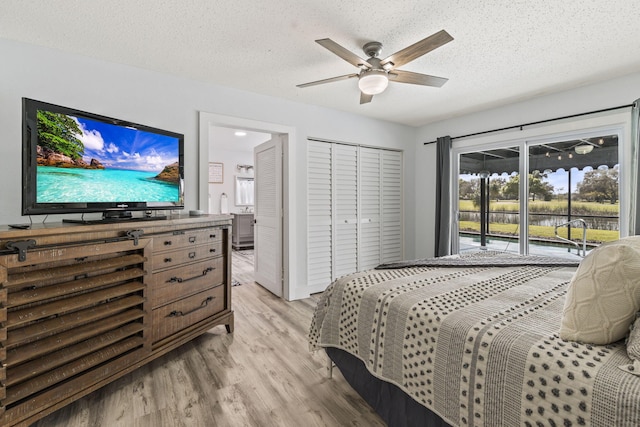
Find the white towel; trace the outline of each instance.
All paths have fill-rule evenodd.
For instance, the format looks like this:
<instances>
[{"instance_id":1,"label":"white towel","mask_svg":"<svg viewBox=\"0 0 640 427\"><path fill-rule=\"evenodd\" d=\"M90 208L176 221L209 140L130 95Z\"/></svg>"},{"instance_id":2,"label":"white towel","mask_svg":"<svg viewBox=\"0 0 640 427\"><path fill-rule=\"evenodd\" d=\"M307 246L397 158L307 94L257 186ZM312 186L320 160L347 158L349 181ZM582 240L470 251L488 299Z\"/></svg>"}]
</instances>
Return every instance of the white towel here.
<instances>
[{"instance_id":1,"label":"white towel","mask_svg":"<svg viewBox=\"0 0 640 427\"><path fill-rule=\"evenodd\" d=\"M224 193L221 194L221 199L220 208L221 214L228 214L229 212L227 195Z\"/></svg>"}]
</instances>

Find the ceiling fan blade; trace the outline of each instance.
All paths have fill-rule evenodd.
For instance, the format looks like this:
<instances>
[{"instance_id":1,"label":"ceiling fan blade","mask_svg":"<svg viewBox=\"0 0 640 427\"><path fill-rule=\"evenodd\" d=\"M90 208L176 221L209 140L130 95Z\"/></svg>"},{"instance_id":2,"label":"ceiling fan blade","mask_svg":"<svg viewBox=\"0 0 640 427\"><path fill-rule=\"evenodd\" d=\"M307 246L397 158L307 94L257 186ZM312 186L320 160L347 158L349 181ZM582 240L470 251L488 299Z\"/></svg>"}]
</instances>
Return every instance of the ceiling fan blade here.
<instances>
[{"instance_id":1,"label":"ceiling fan blade","mask_svg":"<svg viewBox=\"0 0 640 427\"><path fill-rule=\"evenodd\" d=\"M346 61L359 68L364 68L368 69L372 68L371 64L370 64L365 60L330 39L326 38L327 39L322 39L316 40L316 42L330 51L340 57Z\"/></svg>"},{"instance_id":2,"label":"ceiling fan blade","mask_svg":"<svg viewBox=\"0 0 640 427\"><path fill-rule=\"evenodd\" d=\"M436 87L440 87L444 85L448 80L447 78L438 77L429 75L399 70L394 70L388 73L389 79L394 82L414 84L428 86Z\"/></svg>"},{"instance_id":3,"label":"ceiling fan blade","mask_svg":"<svg viewBox=\"0 0 640 427\"><path fill-rule=\"evenodd\" d=\"M369 95L364 93L365 92L361 92L360 100L360 104L363 104L371 102L373 95Z\"/></svg>"},{"instance_id":4,"label":"ceiling fan blade","mask_svg":"<svg viewBox=\"0 0 640 427\"><path fill-rule=\"evenodd\" d=\"M310 82L303 84L295 85L300 88L301 88L333 82L347 79L351 78L358 77L358 73L356 73L352 74L344 75L326 79Z\"/></svg>"},{"instance_id":5,"label":"ceiling fan blade","mask_svg":"<svg viewBox=\"0 0 640 427\"><path fill-rule=\"evenodd\" d=\"M382 66L391 63L393 68L401 66L437 48L453 40L453 37L444 30L442 30L426 38L391 55L380 62Z\"/></svg>"}]
</instances>

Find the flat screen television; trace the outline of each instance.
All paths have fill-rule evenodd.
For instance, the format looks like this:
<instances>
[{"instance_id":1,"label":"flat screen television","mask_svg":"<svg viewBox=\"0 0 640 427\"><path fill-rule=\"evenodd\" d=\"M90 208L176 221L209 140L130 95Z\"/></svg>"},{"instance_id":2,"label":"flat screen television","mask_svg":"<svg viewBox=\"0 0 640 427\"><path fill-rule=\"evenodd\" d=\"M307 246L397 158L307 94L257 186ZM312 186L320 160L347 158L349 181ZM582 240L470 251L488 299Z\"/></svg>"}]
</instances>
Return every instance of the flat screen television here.
<instances>
[{"instance_id":1,"label":"flat screen television","mask_svg":"<svg viewBox=\"0 0 640 427\"><path fill-rule=\"evenodd\" d=\"M31 99L23 98L23 116L22 215L102 212L104 221L132 218L131 211L171 210L184 208L184 135L173 132Z\"/></svg>"}]
</instances>

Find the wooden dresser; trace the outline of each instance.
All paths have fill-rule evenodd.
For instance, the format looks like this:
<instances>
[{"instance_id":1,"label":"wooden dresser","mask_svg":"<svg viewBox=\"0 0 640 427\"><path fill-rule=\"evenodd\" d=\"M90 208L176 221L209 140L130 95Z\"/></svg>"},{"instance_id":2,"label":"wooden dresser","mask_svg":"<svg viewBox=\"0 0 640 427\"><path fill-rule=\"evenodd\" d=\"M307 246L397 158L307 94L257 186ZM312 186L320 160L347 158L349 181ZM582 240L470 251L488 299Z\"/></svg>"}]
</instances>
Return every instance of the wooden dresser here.
<instances>
[{"instance_id":1,"label":"wooden dresser","mask_svg":"<svg viewBox=\"0 0 640 427\"><path fill-rule=\"evenodd\" d=\"M199 217L172 217L166 220L140 221L131 220L118 223L91 225L65 224L36 224L29 230L13 230L0 225L0 426L28 425L61 407L93 391L160 356L218 325L225 325L228 332L233 332L233 312L231 308L231 215L212 215Z\"/></svg>"}]
</instances>

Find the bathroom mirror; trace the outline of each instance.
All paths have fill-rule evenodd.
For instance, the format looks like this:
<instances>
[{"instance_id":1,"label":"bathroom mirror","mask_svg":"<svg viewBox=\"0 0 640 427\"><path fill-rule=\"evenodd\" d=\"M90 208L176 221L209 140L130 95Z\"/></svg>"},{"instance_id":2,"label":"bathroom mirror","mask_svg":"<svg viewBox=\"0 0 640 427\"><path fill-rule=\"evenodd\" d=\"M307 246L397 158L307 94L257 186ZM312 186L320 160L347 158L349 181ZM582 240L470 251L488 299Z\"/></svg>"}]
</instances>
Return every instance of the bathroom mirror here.
<instances>
[{"instance_id":1,"label":"bathroom mirror","mask_svg":"<svg viewBox=\"0 0 640 427\"><path fill-rule=\"evenodd\" d=\"M254 177L236 176L235 179L235 206L254 206Z\"/></svg>"}]
</instances>

